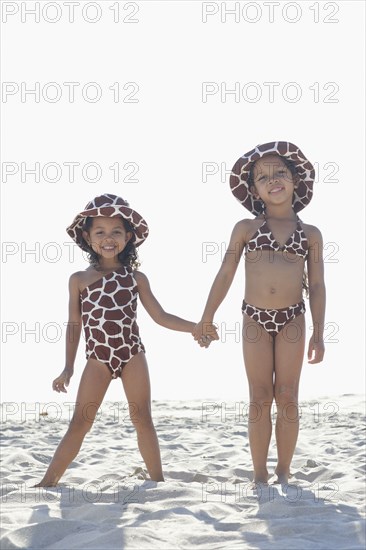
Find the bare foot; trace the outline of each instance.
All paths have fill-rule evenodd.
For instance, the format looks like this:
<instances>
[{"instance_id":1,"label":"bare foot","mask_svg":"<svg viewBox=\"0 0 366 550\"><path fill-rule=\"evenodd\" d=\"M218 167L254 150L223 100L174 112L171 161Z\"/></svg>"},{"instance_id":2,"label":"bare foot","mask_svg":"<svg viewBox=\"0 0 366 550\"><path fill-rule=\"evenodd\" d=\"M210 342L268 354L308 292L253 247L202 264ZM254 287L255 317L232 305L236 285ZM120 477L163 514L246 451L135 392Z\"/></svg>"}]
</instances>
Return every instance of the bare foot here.
<instances>
[{"instance_id":1,"label":"bare foot","mask_svg":"<svg viewBox=\"0 0 366 550\"><path fill-rule=\"evenodd\" d=\"M43 480L37 484L33 486L32 487L32 488L45 487L55 487L57 486L57 482L51 482L43 481Z\"/></svg>"},{"instance_id":2,"label":"bare foot","mask_svg":"<svg viewBox=\"0 0 366 550\"><path fill-rule=\"evenodd\" d=\"M253 491L255 493L261 493L262 489L268 487L268 482L258 481L253 480L250 484L249 487L249 489Z\"/></svg>"},{"instance_id":3,"label":"bare foot","mask_svg":"<svg viewBox=\"0 0 366 550\"><path fill-rule=\"evenodd\" d=\"M273 481L271 477L271 483L275 484L279 484L284 485L288 484L288 480L294 475L289 472L284 472L282 473L275 471L274 477Z\"/></svg>"},{"instance_id":4,"label":"bare foot","mask_svg":"<svg viewBox=\"0 0 366 550\"><path fill-rule=\"evenodd\" d=\"M268 473L267 469L266 469L258 471L254 470L253 477L253 482L251 483L256 483L264 485L268 485Z\"/></svg>"}]
</instances>

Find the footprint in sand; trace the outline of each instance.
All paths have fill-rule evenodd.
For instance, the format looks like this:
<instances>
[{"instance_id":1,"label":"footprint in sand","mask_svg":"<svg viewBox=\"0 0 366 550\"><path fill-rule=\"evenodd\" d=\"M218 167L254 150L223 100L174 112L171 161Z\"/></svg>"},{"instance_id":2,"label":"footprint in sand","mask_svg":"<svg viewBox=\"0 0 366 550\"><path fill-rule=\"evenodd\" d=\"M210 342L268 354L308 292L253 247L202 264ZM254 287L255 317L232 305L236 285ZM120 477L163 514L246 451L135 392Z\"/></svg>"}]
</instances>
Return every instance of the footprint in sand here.
<instances>
[{"instance_id":1,"label":"footprint in sand","mask_svg":"<svg viewBox=\"0 0 366 550\"><path fill-rule=\"evenodd\" d=\"M315 460L309 459L308 459L305 465L307 467L311 468L315 468L319 466L319 465Z\"/></svg>"},{"instance_id":2,"label":"footprint in sand","mask_svg":"<svg viewBox=\"0 0 366 550\"><path fill-rule=\"evenodd\" d=\"M134 477L135 475L138 479L142 480L146 480L147 478L147 473L143 468L139 467L138 467L134 469L133 473L128 476L130 477Z\"/></svg>"}]
</instances>

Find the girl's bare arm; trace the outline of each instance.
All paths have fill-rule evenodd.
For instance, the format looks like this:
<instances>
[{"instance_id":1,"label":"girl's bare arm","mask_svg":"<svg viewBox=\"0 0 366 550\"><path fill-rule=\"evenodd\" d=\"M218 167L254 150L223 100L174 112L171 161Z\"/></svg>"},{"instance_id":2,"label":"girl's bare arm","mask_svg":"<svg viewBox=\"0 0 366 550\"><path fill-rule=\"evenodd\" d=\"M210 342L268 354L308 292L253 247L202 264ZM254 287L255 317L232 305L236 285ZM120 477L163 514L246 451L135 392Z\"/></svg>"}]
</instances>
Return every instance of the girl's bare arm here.
<instances>
[{"instance_id":1,"label":"girl's bare arm","mask_svg":"<svg viewBox=\"0 0 366 550\"><path fill-rule=\"evenodd\" d=\"M321 232L315 226L310 226L311 230L308 232L309 252L307 263L309 286L309 300L312 317L313 327L313 333L310 339L308 350L308 355L309 363L317 363L322 362L325 350L323 337L325 318L326 294L324 279L323 242Z\"/></svg>"},{"instance_id":2,"label":"girl's bare arm","mask_svg":"<svg viewBox=\"0 0 366 550\"><path fill-rule=\"evenodd\" d=\"M212 336L212 325L215 313L225 297L231 285L242 255L245 243L245 237L247 229L247 224L248 220L242 220L235 225L231 236L229 245L224 257L222 264L215 278L209 293L205 308L201 320L196 326L193 332L195 340L199 340L201 336L207 334Z\"/></svg>"},{"instance_id":3,"label":"girl's bare arm","mask_svg":"<svg viewBox=\"0 0 366 550\"><path fill-rule=\"evenodd\" d=\"M66 354L65 367L61 374L53 382L52 386L55 391L67 393L65 387L69 385L69 382L74 370L74 363L80 338L81 330L81 315L80 306L79 283L78 274L74 273L69 280L69 315L66 333Z\"/></svg>"}]
</instances>

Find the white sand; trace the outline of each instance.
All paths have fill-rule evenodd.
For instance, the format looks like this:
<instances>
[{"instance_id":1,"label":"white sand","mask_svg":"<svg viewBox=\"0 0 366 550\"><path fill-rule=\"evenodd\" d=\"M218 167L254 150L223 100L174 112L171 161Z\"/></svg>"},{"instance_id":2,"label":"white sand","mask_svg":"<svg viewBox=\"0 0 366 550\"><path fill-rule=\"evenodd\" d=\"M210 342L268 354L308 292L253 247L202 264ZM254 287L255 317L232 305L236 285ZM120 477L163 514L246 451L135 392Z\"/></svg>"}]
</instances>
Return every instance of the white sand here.
<instances>
[{"instance_id":1,"label":"white sand","mask_svg":"<svg viewBox=\"0 0 366 550\"><path fill-rule=\"evenodd\" d=\"M140 549L302 549L351 550L365 548L364 504L365 500L365 411L362 396L345 395L301 403L301 429L292 467L293 477L287 491L276 484L255 494L249 487L251 468L245 413L247 404L231 402L153 402L153 414L159 438L166 481L158 484L148 480L137 447L134 429L127 419L125 404L104 403L99 418L86 438L79 454L62 479L59 488L34 490L30 486L40 480L51 457L68 424L67 407L48 407L49 416L40 416L43 405L3 405L2 495L1 549ZM272 472L275 464L275 447L272 441L269 462ZM24 415L32 406L35 414Z\"/></svg>"}]
</instances>

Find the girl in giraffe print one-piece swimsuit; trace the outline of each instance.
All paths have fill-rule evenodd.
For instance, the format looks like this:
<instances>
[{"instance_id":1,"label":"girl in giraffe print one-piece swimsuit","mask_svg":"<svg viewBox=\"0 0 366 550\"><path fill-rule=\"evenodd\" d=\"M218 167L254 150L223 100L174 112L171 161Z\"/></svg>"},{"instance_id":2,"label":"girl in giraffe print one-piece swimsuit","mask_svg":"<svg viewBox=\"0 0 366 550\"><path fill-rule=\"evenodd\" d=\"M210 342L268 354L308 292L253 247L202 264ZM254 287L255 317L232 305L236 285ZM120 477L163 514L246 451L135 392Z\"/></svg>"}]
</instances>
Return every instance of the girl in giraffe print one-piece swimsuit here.
<instances>
[{"instance_id":1,"label":"girl in giraffe print one-piece swimsuit","mask_svg":"<svg viewBox=\"0 0 366 550\"><path fill-rule=\"evenodd\" d=\"M78 453L85 435L90 429L112 379L121 378L129 405L131 419L136 429L139 448L151 479L157 481L163 481L159 446L151 415L150 383L144 345L141 340L136 319L137 295L154 321L163 326L173 330L192 333L195 323L165 312L151 291L147 277L136 269L138 265L136 247L142 244L148 235L148 227L145 220L121 198L110 194L104 194L91 201L67 229L68 234L89 256L90 266L84 271L72 274L69 283L70 298L69 305L69 320L66 338L66 364L64 370L53 382L53 389L58 392L65 392L71 378L82 326L85 336L87 362L80 381L73 417L66 433L59 445L43 478L36 486L55 486L68 466ZM202 340L201 347L208 347L213 336Z\"/></svg>"},{"instance_id":2,"label":"girl in giraffe print one-piece swimsuit","mask_svg":"<svg viewBox=\"0 0 366 550\"><path fill-rule=\"evenodd\" d=\"M268 484L267 458L272 430L272 402L276 402L277 412L276 424L277 462L273 481L286 486L290 473L290 466L296 444L299 426L298 391L305 346L305 305L302 294L309 295L313 330L308 349L308 363L320 363L324 354L324 341L325 291L322 254L323 246L321 233L316 227L302 223L297 214L311 201L315 170L297 146L288 142L278 141L259 145L244 155L235 163L230 176L230 188L236 199L254 215L255 219L243 219L234 226L229 246L211 289L202 318L194 330L194 338L200 342L211 329L215 313L228 291L243 253L245 260L245 291L242 305L243 323L242 342L245 367L248 380L250 401L249 414L249 441L253 464L253 489L257 483Z\"/></svg>"}]
</instances>

